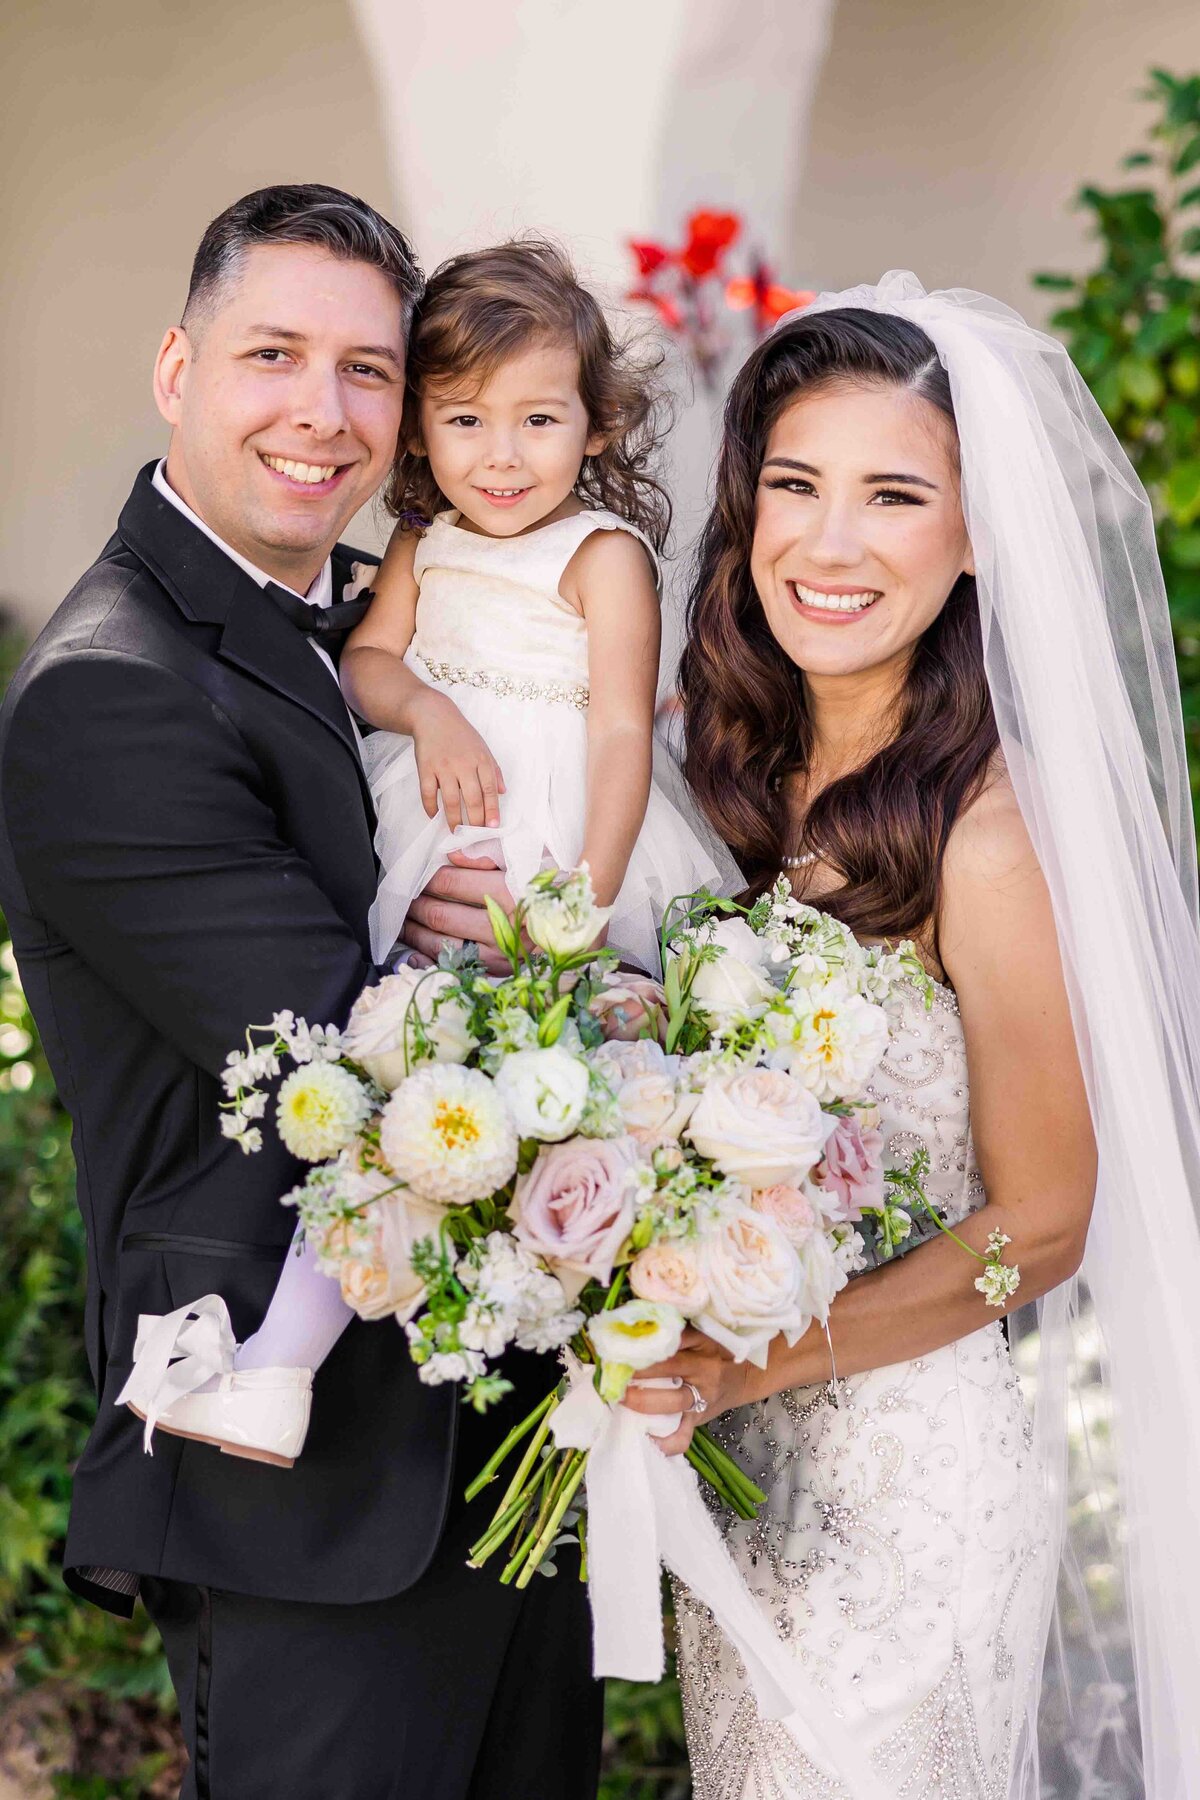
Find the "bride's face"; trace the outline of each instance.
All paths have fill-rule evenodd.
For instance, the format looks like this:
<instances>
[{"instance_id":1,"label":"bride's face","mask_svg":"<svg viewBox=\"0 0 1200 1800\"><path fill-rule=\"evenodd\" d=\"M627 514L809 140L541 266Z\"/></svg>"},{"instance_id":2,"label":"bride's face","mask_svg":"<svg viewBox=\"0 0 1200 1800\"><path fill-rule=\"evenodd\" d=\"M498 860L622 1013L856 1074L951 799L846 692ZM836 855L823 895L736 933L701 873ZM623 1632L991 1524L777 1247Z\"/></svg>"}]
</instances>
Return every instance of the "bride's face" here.
<instances>
[{"instance_id":1,"label":"bride's face","mask_svg":"<svg viewBox=\"0 0 1200 1800\"><path fill-rule=\"evenodd\" d=\"M791 661L808 674L825 677L856 675L892 663L902 666L920 636L939 613L960 573L974 569L960 502L956 443L951 422L931 402L898 388L841 386L798 397L779 417L769 435L759 479L751 563L753 581L772 634Z\"/></svg>"}]
</instances>

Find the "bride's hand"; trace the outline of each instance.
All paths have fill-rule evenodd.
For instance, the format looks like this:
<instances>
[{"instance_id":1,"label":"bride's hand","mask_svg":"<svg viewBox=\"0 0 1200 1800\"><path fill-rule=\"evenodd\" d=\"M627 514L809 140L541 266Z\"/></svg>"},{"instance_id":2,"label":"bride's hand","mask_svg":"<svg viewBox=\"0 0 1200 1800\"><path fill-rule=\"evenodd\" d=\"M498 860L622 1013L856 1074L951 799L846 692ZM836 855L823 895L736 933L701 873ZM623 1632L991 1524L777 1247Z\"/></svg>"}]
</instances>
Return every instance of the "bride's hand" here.
<instances>
[{"instance_id":1,"label":"bride's hand","mask_svg":"<svg viewBox=\"0 0 1200 1800\"><path fill-rule=\"evenodd\" d=\"M434 873L423 892L412 901L401 936L401 942L435 962L444 944L457 948L469 940L477 943L484 966L490 974L503 975L511 973L509 962L497 949L484 898L488 894L511 916L514 904L506 884L505 874L488 858L472 858L454 851L447 865Z\"/></svg>"},{"instance_id":2,"label":"bride's hand","mask_svg":"<svg viewBox=\"0 0 1200 1800\"><path fill-rule=\"evenodd\" d=\"M623 1403L636 1412L659 1415L676 1413L684 1408L679 1427L668 1436L656 1440L659 1448L669 1456L686 1452L696 1427L745 1402L749 1364L735 1363L729 1353L698 1330L688 1326L683 1333L676 1355L639 1373L626 1391ZM635 1386L638 1380L679 1377L684 1385L677 1389L658 1389ZM695 1389L705 1403L702 1411L696 1412L689 1386Z\"/></svg>"}]
</instances>

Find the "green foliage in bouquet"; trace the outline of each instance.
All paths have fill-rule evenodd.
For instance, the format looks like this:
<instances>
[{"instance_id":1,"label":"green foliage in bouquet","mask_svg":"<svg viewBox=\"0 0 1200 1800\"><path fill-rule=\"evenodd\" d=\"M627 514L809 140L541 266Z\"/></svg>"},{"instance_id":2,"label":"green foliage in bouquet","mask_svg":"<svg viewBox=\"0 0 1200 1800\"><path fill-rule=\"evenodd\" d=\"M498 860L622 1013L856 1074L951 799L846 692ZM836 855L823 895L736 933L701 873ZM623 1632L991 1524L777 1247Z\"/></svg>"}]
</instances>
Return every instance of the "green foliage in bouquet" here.
<instances>
[{"instance_id":1,"label":"green foliage in bouquet","mask_svg":"<svg viewBox=\"0 0 1200 1800\"><path fill-rule=\"evenodd\" d=\"M1200 74L1179 78L1156 68L1143 97L1155 104L1157 115L1148 130L1148 145L1125 156L1124 167L1136 174L1136 184L1107 191L1089 184L1080 190L1076 203L1092 213L1101 249L1099 267L1084 277L1045 272L1034 277L1035 284L1068 296L1051 318L1151 495L1175 631L1194 795L1200 793L1200 260Z\"/></svg>"}]
</instances>

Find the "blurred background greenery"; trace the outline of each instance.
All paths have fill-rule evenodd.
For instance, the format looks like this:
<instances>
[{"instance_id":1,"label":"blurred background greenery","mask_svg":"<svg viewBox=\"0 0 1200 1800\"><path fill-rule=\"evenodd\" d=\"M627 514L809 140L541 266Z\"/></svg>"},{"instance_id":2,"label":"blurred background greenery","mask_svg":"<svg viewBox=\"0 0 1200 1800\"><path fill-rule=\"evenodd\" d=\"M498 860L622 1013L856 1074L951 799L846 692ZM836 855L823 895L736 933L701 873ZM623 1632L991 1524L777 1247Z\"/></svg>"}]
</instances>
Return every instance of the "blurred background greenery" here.
<instances>
[{"instance_id":1,"label":"blurred background greenery","mask_svg":"<svg viewBox=\"0 0 1200 1800\"><path fill-rule=\"evenodd\" d=\"M82 1350L83 1232L74 1203L68 1120L55 1094L7 944L0 951L0 1800L22 1794L78 1800L159 1800L178 1791L180 1760L170 1689L157 1640L142 1614L129 1626L67 1596L57 1572L67 1513L71 1469L86 1435L94 1405ZM1076 202L1093 215L1098 249L1096 267L1082 276L1047 272L1033 280L1062 294L1051 324L1060 332L1152 494L1175 627L1193 785L1200 792L1200 77L1153 71L1146 97L1152 110L1145 142L1125 158L1130 180L1112 191L1084 186ZM658 1687L610 1682L602 1800L686 1800L690 1793L677 1688L670 1679ZM22 648L11 635L0 644L0 678L6 680Z\"/></svg>"}]
</instances>

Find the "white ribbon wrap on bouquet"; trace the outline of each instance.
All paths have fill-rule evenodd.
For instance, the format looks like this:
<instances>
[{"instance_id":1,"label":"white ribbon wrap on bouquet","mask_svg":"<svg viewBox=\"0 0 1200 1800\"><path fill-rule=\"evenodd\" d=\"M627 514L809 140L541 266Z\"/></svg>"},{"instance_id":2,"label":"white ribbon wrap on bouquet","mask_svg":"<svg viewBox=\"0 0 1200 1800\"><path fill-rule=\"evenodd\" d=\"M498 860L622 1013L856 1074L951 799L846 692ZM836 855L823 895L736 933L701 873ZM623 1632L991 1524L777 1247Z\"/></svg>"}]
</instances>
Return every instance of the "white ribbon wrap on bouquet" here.
<instances>
[{"instance_id":1,"label":"white ribbon wrap on bouquet","mask_svg":"<svg viewBox=\"0 0 1200 1800\"><path fill-rule=\"evenodd\" d=\"M648 1418L621 1405L607 1406L594 1387L594 1369L566 1353L568 1392L550 1417L550 1429L559 1447L586 1451L588 1570L596 1675L650 1681L661 1679L665 1661L660 1590L660 1564L684 1582L696 1599L709 1608L723 1634L740 1655L762 1716L783 1721L798 1745L828 1777L841 1779L855 1800L889 1800L887 1791L856 1746L835 1735L835 1721L821 1715L824 1700L785 1648L747 1590L700 1495L697 1476L683 1456L664 1456L647 1433Z\"/></svg>"}]
</instances>

